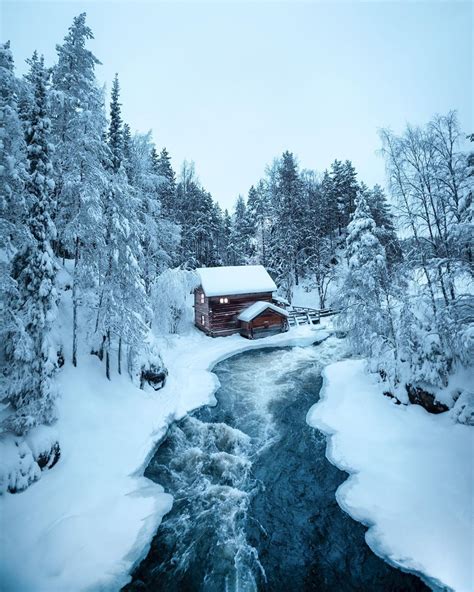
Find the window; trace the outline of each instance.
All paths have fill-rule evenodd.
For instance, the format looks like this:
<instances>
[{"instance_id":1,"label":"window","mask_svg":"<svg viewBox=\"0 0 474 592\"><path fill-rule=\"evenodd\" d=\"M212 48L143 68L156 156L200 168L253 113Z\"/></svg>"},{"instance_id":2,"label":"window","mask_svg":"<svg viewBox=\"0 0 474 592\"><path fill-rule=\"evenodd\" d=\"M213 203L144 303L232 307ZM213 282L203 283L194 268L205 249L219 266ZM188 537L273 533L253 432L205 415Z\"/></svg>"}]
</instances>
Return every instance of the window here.
<instances>
[{"instance_id":1,"label":"window","mask_svg":"<svg viewBox=\"0 0 474 592\"><path fill-rule=\"evenodd\" d=\"M203 292L201 292L200 297L200 303L203 304L204 304L205 300L205 297Z\"/></svg>"},{"instance_id":2,"label":"window","mask_svg":"<svg viewBox=\"0 0 474 592\"><path fill-rule=\"evenodd\" d=\"M201 325L205 325L205 317L202 313L201 318Z\"/></svg>"},{"instance_id":3,"label":"window","mask_svg":"<svg viewBox=\"0 0 474 592\"><path fill-rule=\"evenodd\" d=\"M221 297L219 300L220 304L225 304L223 303L227 304L229 301L227 297L223 298Z\"/></svg>"}]
</instances>

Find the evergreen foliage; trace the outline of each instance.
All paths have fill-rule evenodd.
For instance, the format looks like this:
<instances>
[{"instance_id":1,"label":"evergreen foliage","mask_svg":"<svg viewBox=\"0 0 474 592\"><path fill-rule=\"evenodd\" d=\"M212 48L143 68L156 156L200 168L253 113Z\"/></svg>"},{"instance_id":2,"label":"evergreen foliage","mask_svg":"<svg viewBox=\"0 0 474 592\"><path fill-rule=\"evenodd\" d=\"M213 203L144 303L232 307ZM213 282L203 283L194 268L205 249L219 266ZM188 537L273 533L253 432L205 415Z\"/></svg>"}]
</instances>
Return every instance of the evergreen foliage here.
<instances>
[{"instance_id":1,"label":"evergreen foliage","mask_svg":"<svg viewBox=\"0 0 474 592\"><path fill-rule=\"evenodd\" d=\"M51 423L56 417L56 401L57 392L54 379L57 368L57 352L50 334L56 316L57 300L55 278L58 266L50 245L57 235L51 214L54 210L54 189L53 170L51 162L50 125L47 90L49 74L44 66L43 58L39 58L32 80L34 97L31 112L31 119L26 136L27 158L28 166L26 184L28 211L27 225L30 235L25 246L15 257L12 267L12 276L18 287L7 306L14 320L14 326L7 349L7 399L13 411L7 418L6 425L19 434L23 434L36 425L43 423Z\"/></svg>"}]
</instances>

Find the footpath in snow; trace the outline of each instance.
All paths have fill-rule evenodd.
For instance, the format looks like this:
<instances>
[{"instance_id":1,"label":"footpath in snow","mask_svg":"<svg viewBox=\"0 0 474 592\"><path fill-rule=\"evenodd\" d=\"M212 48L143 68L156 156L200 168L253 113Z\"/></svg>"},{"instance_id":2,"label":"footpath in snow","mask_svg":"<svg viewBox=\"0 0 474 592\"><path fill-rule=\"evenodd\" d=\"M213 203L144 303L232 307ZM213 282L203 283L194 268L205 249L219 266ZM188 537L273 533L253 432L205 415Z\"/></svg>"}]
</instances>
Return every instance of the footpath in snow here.
<instances>
[{"instance_id":1,"label":"footpath in snow","mask_svg":"<svg viewBox=\"0 0 474 592\"><path fill-rule=\"evenodd\" d=\"M218 387L217 377L209 371L219 361L233 354L253 348L310 344L328 334L323 330L307 326L261 340L249 341L239 336L211 339L196 331L185 336L169 338L162 346L162 355L170 374L166 386L158 392L146 392L135 387L126 376L115 375L110 382L105 379L103 365L93 356L82 354L77 370L69 364L58 375L62 397L59 403L60 418L57 425L62 454L60 462L23 493L0 495L0 578L2 592L72 592L84 590L116 591L129 580L129 573L135 563L144 556L163 515L171 508L172 498L159 486L143 477L143 471L157 443L166 431L168 425L199 406L215 402L214 393Z\"/></svg>"},{"instance_id":2,"label":"footpath in snow","mask_svg":"<svg viewBox=\"0 0 474 592\"><path fill-rule=\"evenodd\" d=\"M337 499L341 507L355 519L368 525L367 542L374 551L399 567L423 573L432 586L464 592L474 591L473 562L474 553L473 472L474 428L454 423L449 414L431 415L418 405L398 406L382 394L381 386L375 377L367 374L362 360L347 360L326 366L320 402L313 406L307 416L308 423L330 435L327 448L327 457L334 465L352 474L337 490Z\"/></svg>"}]
</instances>

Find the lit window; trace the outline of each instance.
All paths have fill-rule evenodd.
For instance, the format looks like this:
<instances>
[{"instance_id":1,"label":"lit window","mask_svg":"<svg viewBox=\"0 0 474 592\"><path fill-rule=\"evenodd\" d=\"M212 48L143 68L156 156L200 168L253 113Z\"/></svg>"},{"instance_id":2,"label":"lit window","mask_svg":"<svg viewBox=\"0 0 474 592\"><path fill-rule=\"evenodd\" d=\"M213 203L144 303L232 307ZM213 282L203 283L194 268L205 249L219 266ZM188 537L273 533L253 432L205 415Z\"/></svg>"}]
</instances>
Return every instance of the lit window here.
<instances>
[{"instance_id":1,"label":"lit window","mask_svg":"<svg viewBox=\"0 0 474 592\"><path fill-rule=\"evenodd\" d=\"M205 316L203 315L201 315L201 324L204 325L205 325Z\"/></svg>"},{"instance_id":2,"label":"lit window","mask_svg":"<svg viewBox=\"0 0 474 592\"><path fill-rule=\"evenodd\" d=\"M201 292L200 297L200 303L203 304L204 304L205 300L205 297L203 292Z\"/></svg>"},{"instance_id":3,"label":"lit window","mask_svg":"<svg viewBox=\"0 0 474 592\"><path fill-rule=\"evenodd\" d=\"M229 301L227 297L223 298L221 297L219 300L220 304L228 303Z\"/></svg>"}]
</instances>

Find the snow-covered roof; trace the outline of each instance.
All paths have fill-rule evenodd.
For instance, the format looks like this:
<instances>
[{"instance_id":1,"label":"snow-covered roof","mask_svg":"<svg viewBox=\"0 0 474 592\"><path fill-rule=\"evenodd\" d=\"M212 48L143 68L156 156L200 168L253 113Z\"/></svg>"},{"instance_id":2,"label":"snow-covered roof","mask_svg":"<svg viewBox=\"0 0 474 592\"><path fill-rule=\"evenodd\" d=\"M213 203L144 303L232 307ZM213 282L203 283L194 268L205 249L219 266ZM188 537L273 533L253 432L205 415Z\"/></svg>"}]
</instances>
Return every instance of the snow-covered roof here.
<instances>
[{"instance_id":1,"label":"snow-covered roof","mask_svg":"<svg viewBox=\"0 0 474 592\"><path fill-rule=\"evenodd\" d=\"M276 291L277 288L274 282L264 267L260 265L249 265L247 266L236 266L197 268L196 272L199 276L202 288L207 297L226 295L250 294Z\"/></svg>"},{"instance_id":2,"label":"snow-covered roof","mask_svg":"<svg viewBox=\"0 0 474 592\"><path fill-rule=\"evenodd\" d=\"M287 317L289 316L287 311L271 303L263 301L258 301L251 305L240 313L237 320L248 322L254 319L260 314L267 309L270 309L278 313L283 316Z\"/></svg>"},{"instance_id":3,"label":"snow-covered roof","mask_svg":"<svg viewBox=\"0 0 474 592\"><path fill-rule=\"evenodd\" d=\"M274 295L273 298L274 301L289 306L290 304L290 302L286 299L280 296L276 295Z\"/></svg>"}]
</instances>

